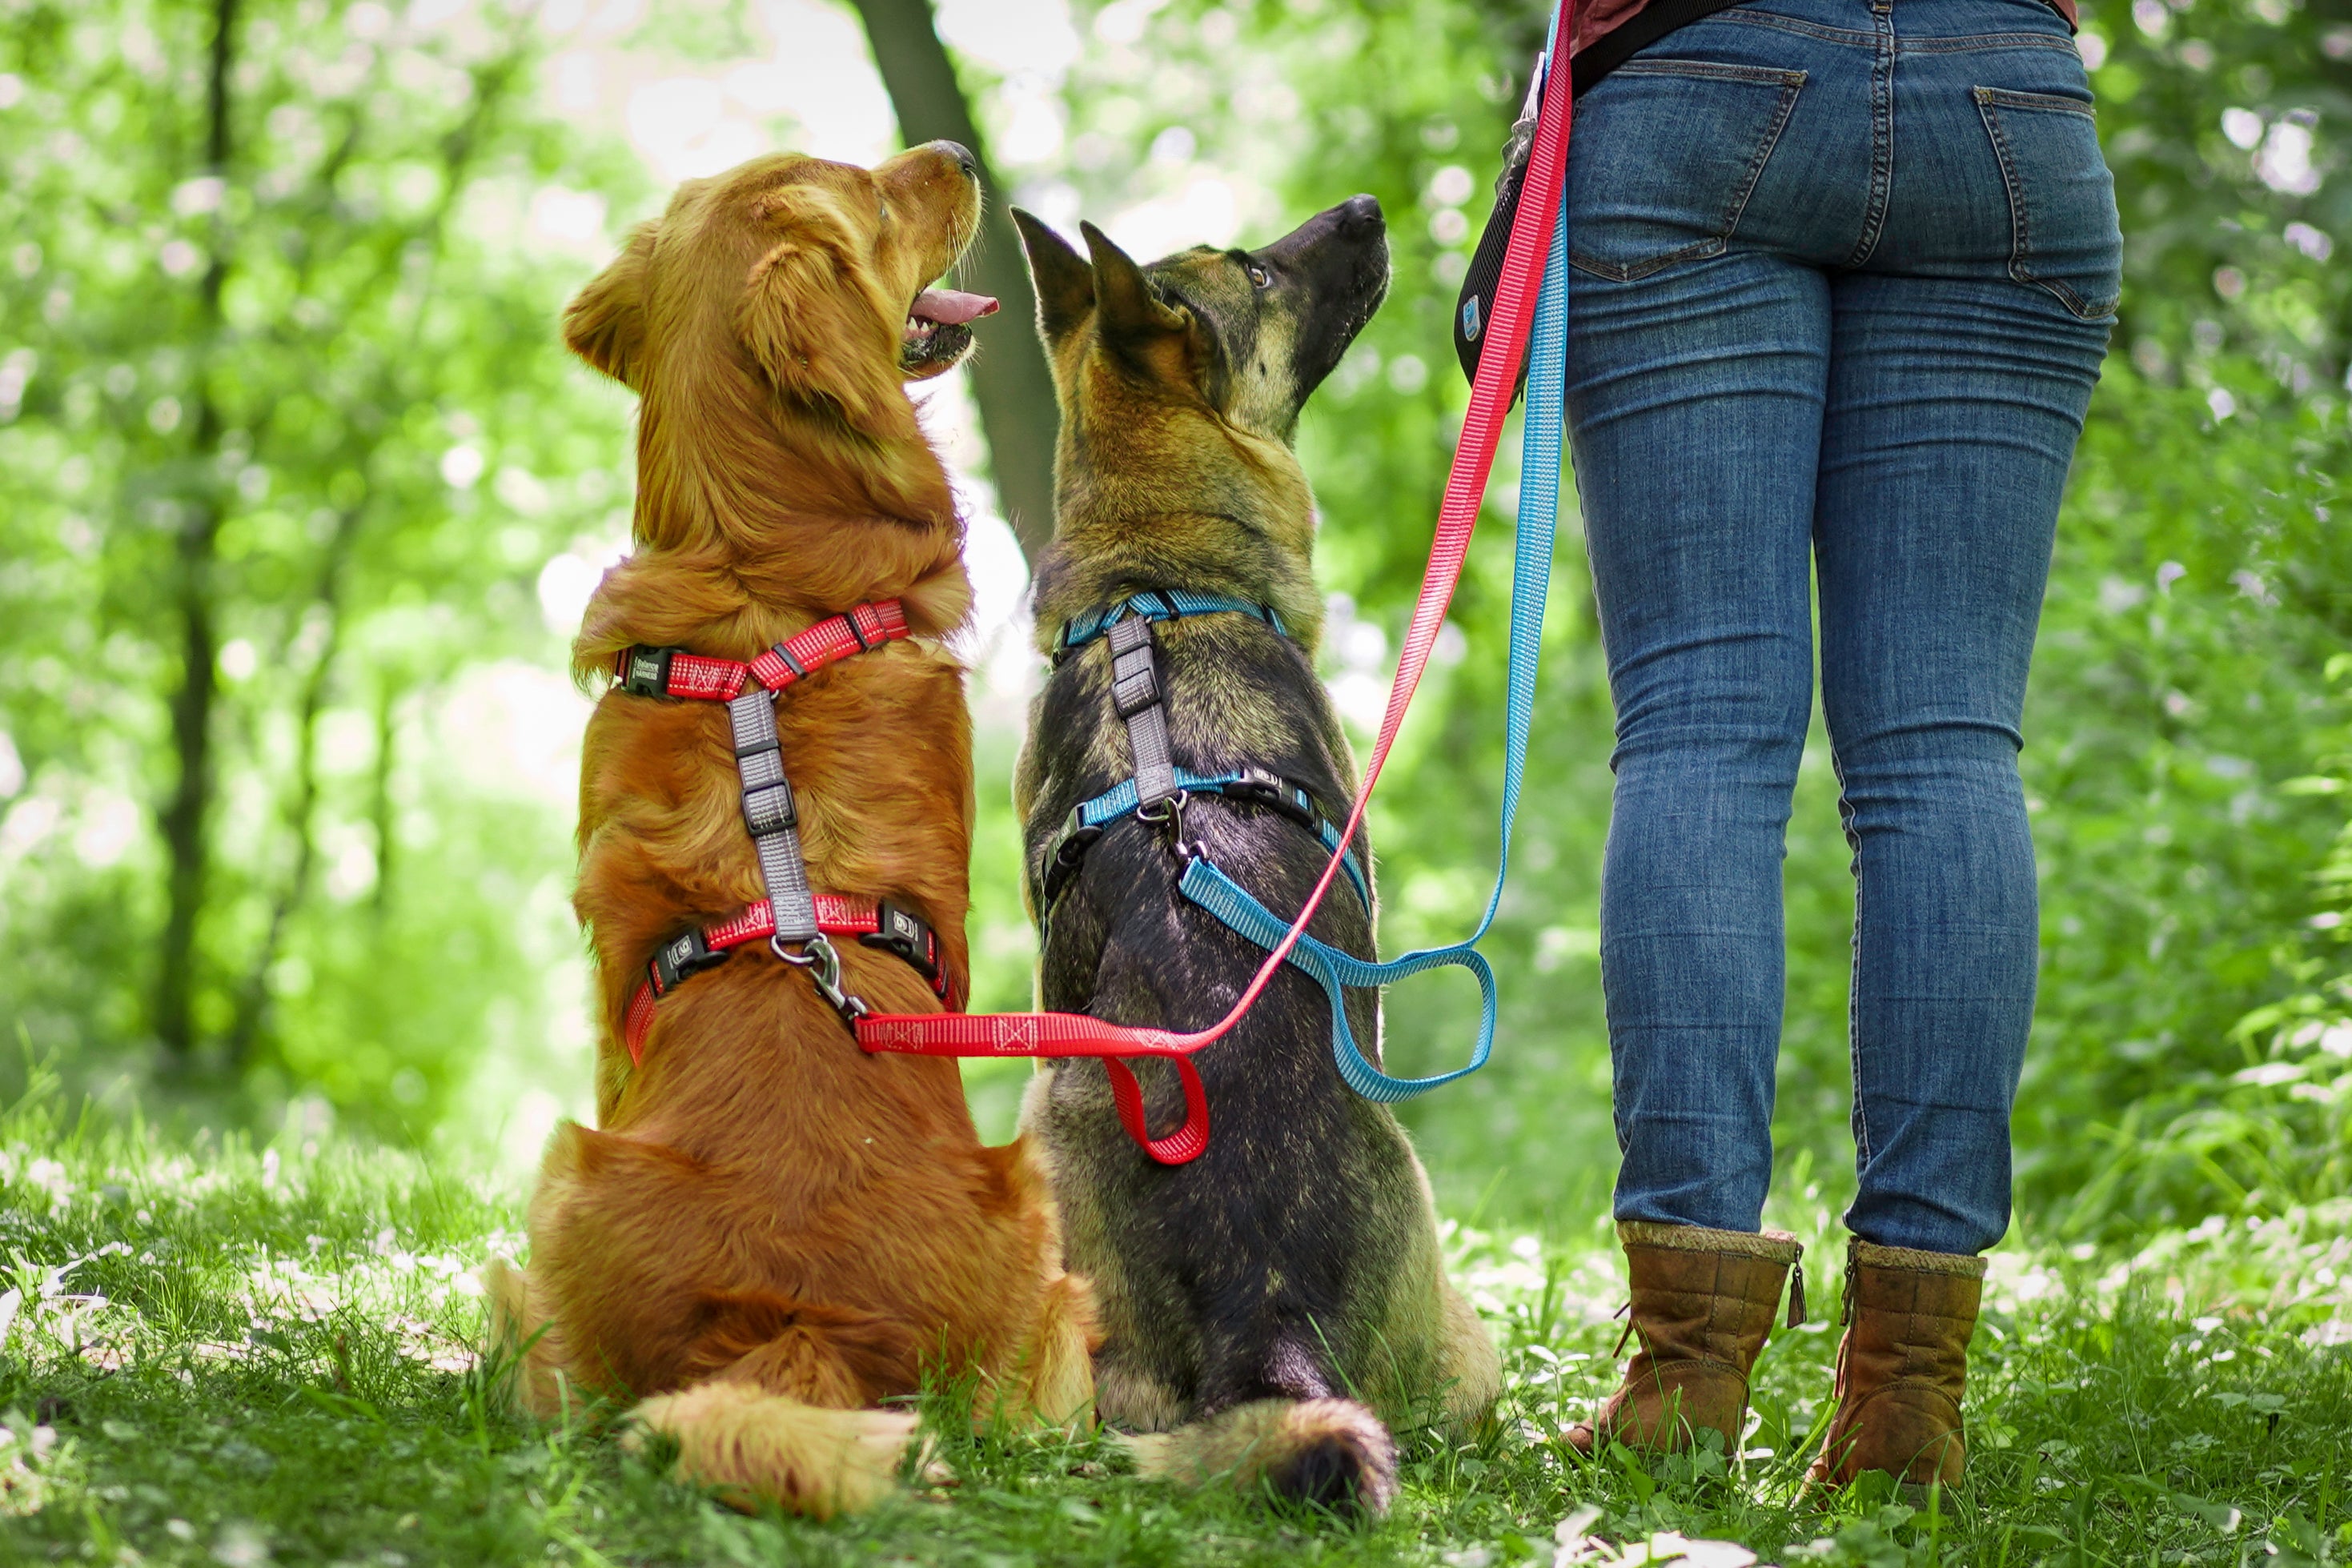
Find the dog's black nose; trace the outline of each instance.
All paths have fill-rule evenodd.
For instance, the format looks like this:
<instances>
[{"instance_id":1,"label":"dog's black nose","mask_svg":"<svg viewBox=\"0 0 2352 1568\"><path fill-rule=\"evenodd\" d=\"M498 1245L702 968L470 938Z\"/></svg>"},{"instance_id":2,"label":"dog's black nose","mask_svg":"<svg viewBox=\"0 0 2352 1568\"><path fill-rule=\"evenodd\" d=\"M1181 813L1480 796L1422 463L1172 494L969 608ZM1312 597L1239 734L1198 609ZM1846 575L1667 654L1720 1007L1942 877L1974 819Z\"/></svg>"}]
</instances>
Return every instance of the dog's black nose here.
<instances>
[{"instance_id":1,"label":"dog's black nose","mask_svg":"<svg viewBox=\"0 0 2352 1568\"><path fill-rule=\"evenodd\" d=\"M967 176L975 179L980 178L980 166L977 157L968 149L956 141L941 139L929 143L934 149L953 158Z\"/></svg>"},{"instance_id":2,"label":"dog's black nose","mask_svg":"<svg viewBox=\"0 0 2352 1568\"><path fill-rule=\"evenodd\" d=\"M1343 230L1357 232L1368 227L1379 225L1383 222L1382 209L1376 196L1363 193L1349 199L1339 208Z\"/></svg>"}]
</instances>

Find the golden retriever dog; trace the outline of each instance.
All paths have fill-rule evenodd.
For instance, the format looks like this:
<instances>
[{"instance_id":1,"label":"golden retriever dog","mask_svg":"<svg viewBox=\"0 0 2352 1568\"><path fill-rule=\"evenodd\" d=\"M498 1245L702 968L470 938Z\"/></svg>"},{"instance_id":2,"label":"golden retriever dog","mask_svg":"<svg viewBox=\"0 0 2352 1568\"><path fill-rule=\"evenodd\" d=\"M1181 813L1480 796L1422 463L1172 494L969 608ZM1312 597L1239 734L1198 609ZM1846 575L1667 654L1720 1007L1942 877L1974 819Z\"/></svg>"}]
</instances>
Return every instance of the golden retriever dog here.
<instances>
[{"instance_id":1,"label":"golden retriever dog","mask_svg":"<svg viewBox=\"0 0 2352 1568\"><path fill-rule=\"evenodd\" d=\"M756 943L664 991L634 1059L625 1019L656 952L686 934L741 915L767 888L745 818L727 702L670 700L614 687L602 695L584 737L575 910L593 938L601 1025L594 1129L566 1123L551 1140L530 1212L530 1267L491 1266L495 1331L518 1356L517 1398L541 1417L585 1401L627 1406L633 1442L655 1433L675 1443L680 1477L818 1516L869 1504L891 1490L917 1417L880 1405L915 1394L928 1374L976 1385L975 1415L1069 1421L1089 1407L1093 1313L1085 1282L1066 1273L1048 1186L1025 1146L980 1144L951 1060L865 1053L807 971ZM961 666L935 644L969 610L961 519L903 382L943 373L971 345L969 320L993 302L925 287L952 266L977 227L979 194L971 156L936 141L867 169L780 154L687 185L569 305L563 330L572 350L640 395L634 554L604 579L574 647L576 674L592 682L635 647L749 662L792 635L865 602L900 600L910 635L814 671L772 704L813 888L885 899L929 922L948 975L964 975L972 779ZM840 987L884 1012L939 1010L933 985L895 953L843 941Z\"/></svg>"}]
</instances>

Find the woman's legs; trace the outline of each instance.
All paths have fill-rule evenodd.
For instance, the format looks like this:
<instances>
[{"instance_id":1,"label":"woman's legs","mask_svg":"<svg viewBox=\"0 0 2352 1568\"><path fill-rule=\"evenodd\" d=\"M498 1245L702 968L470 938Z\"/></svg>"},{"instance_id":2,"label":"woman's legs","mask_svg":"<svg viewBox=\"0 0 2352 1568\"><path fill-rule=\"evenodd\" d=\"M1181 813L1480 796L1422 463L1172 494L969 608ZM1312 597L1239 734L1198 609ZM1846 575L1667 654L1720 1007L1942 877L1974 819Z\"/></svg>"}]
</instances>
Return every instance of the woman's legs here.
<instances>
[{"instance_id":1,"label":"woman's legs","mask_svg":"<svg viewBox=\"0 0 2352 1568\"><path fill-rule=\"evenodd\" d=\"M2049 296L2008 281L1850 275L1834 283L1832 349L1814 524L1821 601L1823 695L1859 883L1852 1016L1859 1195L1845 1218L1852 1232L1878 1246L1974 1254L2000 1240L2010 1218L2010 1115L2031 1022L2039 947L2033 853L2017 766L2020 716L2060 499L2104 344L2105 327L2078 320Z\"/></svg>"},{"instance_id":2,"label":"woman's legs","mask_svg":"<svg viewBox=\"0 0 2352 1568\"><path fill-rule=\"evenodd\" d=\"M1740 1258L1782 1242L1755 1231L1769 1176L1772 1077L1782 1001L1780 850L1811 698L1807 566L1818 556L1825 700L1860 885L1853 1019L1859 1167L1834 1420L1813 1478L1840 1484L1864 1468L1950 1483L1962 1472L1959 1405L1983 1260L2009 1220L2008 1116L2030 1025L2037 944L2032 856L2015 759L2025 677L2060 497L2115 306L2120 245L2080 60L2053 11L2033 0L1751 0L1667 36L1585 95L1571 153L1570 424L1618 721L1617 791L1604 870L1601 946L1623 1160L1615 1209L1627 1239L1643 1349L1618 1396L1569 1441L1589 1451L1605 1436L1673 1439L1650 1408L1688 1395L1720 1421L1743 1393L1755 1344L1677 1336L1675 1313L1746 1323ZM1635 1246L1665 1239L1684 1259L1669 1269Z\"/></svg>"},{"instance_id":3,"label":"woman's legs","mask_svg":"<svg viewBox=\"0 0 2352 1568\"><path fill-rule=\"evenodd\" d=\"M1815 268L1752 252L1627 282L1572 278L1569 408L1579 488L1618 719L1615 799L1603 869L1601 959L1615 1074L1615 1118L1623 1155L1614 1211L1619 1219L1756 1231L1770 1174L1774 1075L1783 1007L1782 840L1810 713L1812 675L1809 559L1830 327L1830 287Z\"/></svg>"},{"instance_id":4,"label":"woman's legs","mask_svg":"<svg viewBox=\"0 0 2352 1568\"><path fill-rule=\"evenodd\" d=\"M1999 1241L2010 1219L2010 1116L2032 1019L2039 945L2033 855L2016 760L2028 669L2063 486L2103 356L2119 282L2120 241L2081 62L2049 11L1992 0L1885 0L1882 58L1893 61L1879 141L1887 151L1883 223L1833 285L1831 368L1814 517L1824 700L1859 885L1851 1024L1859 1190L1846 1224L1865 1243L1942 1253L1977 1253Z\"/></svg>"},{"instance_id":5,"label":"woman's legs","mask_svg":"<svg viewBox=\"0 0 2352 1568\"><path fill-rule=\"evenodd\" d=\"M1619 723L1615 807L1603 871L1602 955L1623 1157L1617 1217L1753 1230L1769 1180L1772 1072L1782 1005L1780 848L1811 697L1808 569L1818 550L1825 698L1862 886L1853 1017L1862 1192L1848 1222L1871 1243L1971 1252L1996 1241L2008 1220L2008 1119L2031 1013L2036 939L2032 856L2015 767L2018 717L2056 509L2114 308L2120 245L2079 60L2057 16L2036 0L1755 0L1671 34L1584 95L1570 154L1570 424Z\"/></svg>"}]
</instances>

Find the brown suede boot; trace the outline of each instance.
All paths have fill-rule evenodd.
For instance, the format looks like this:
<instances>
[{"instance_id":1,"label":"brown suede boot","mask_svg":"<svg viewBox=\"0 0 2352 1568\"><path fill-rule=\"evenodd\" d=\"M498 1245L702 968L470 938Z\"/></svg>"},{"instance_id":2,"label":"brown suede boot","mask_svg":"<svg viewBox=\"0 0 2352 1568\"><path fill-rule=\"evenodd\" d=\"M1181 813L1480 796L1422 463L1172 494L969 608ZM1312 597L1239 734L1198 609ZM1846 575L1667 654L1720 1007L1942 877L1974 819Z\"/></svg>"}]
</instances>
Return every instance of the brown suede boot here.
<instances>
[{"instance_id":1,"label":"brown suede boot","mask_svg":"<svg viewBox=\"0 0 2352 1568\"><path fill-rule=\"evenodd\" d=\"M1965 1383L1966 1355L1979 1308L1986 1261L1983 1258L1875 1246L1855 1238L1850 1240L1843 1312L1846 1329L1838 1352L1835 1390L1838 1403L1821 1451L1808 1470L1808 1488L1845 1485L1867 1469L1889 1472L1909 1490L1933 1482L1953 1487L1964 1475L1965 1446L1960 1404Z\"/></svg>"},{"instance_id":2,"label":"brown suede boot","mask_svg":"<svg viewBox=\"0 0 2352 1568\"><path fill-rule=\"evenodd\" d=\"M1726 1455L1736 1455L1744 1427L1750 1371L1766 1341L1792 1267L1797 1272L1788 1323L1795 1327L1803 1318L1802 1247L1785 1232L1751 1233L1627 1220L1617 1227L1627 1258L1632 1297L1627 1332L1640 1340L1620 1388L1605 1401L1594 1421L1574 1425L1564 1436L1569 1445L1587 1456L1613 1439L1635 1448L1678 1450L1687 1448L1696 1431L1711 1429L1722 1435Z\"/></svg>"}]
</instances>

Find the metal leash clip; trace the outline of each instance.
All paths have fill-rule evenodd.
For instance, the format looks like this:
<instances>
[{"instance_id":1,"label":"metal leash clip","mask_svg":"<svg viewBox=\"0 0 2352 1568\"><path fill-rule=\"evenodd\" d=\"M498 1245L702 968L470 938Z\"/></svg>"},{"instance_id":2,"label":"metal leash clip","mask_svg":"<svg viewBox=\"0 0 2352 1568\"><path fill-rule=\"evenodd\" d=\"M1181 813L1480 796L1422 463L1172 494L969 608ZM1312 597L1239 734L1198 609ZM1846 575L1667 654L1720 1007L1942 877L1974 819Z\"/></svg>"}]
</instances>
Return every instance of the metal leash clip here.
<instances>
[{"instance_id":1,"label":"metal leash clip","mask_svg":"<svg viewBox=\"0 0 2352 1568\"><path fill-rule=\"evenodd\" d=\"M857 1020L870 1013L870 1008L862 998L845 991L841 984L842 967L839 954L822 932L803 945L801 953L793 953L779 937L770 937L770 949L782 962L808 971L815 989L854 1031Z\"/></svg>"}]
</instances>

